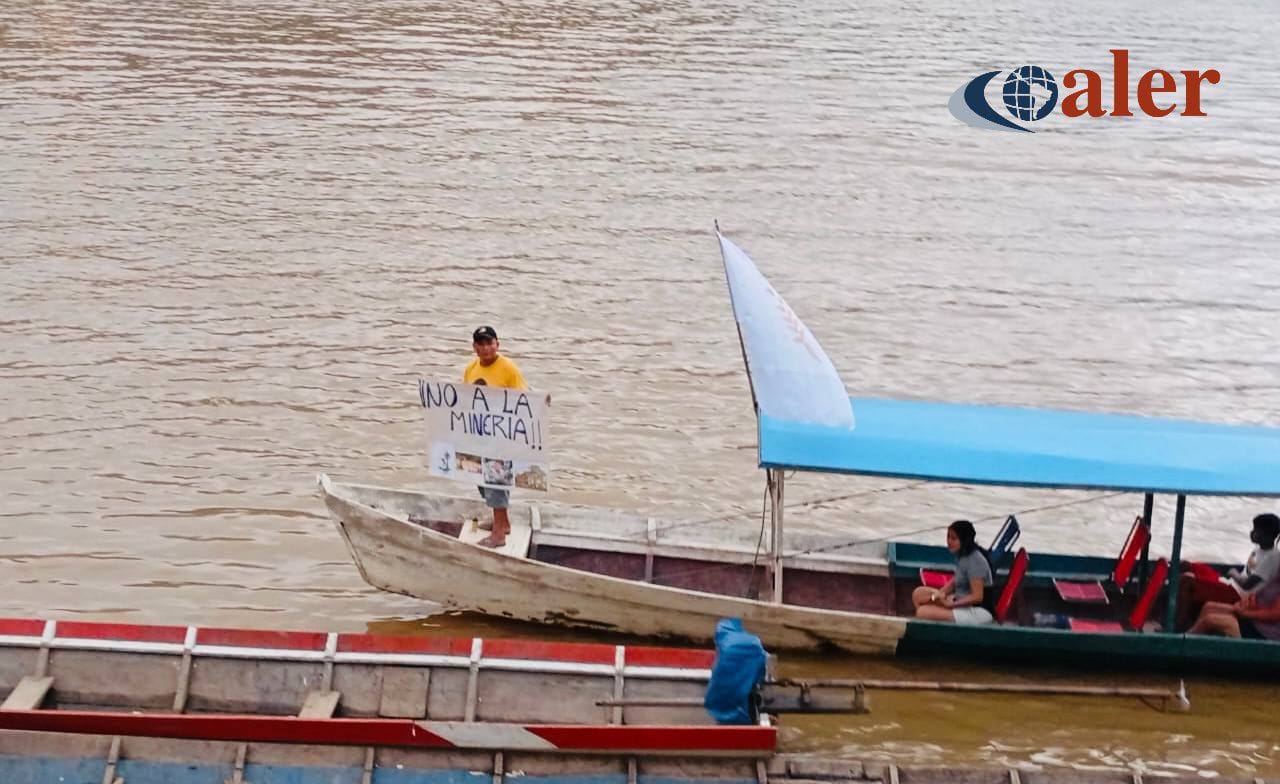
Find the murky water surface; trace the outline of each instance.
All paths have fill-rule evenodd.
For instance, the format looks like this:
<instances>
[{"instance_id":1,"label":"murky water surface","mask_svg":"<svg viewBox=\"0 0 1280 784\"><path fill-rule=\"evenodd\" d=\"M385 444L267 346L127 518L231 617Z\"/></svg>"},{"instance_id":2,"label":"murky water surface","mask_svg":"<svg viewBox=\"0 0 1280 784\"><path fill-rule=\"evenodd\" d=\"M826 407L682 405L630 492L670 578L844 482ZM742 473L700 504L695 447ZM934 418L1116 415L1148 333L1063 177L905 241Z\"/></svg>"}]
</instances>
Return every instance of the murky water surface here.
<instances>
[{"instance_id":1,"label":"murky water surface","mask_svg":"<svg viewBox=\"0 0 1280 784\"><path fill-rule=\"evenodd\" d=\"M470 622L426 617L429 607L364 587L314 495L315 472L390 485L427 485L415 391L418 376L456 377L467 358L472 327L492 323L535 386L555 396L555 498L698 518L742 512L742 538L753 537L762 479L753 462L754 423L710 223L744 245L821 340L853 391L869 394L1159 413L1237 422L1280 422L1280 142L1280 97L1272 53L1280 28L1272 5L1049 3L1014 11L983 3L671 2L355 3L12 1L0 6L0 511L1 614L349 629L390 625L470 633ZM1166 717L1127 705L893 696L869 720L809 722L794 740L907 760L997 760L1228 774L1279 771L1273 687L1211 686L1195 717ZM1020 511L1030 549L1113 553L1141 499L798 476L787 485L792 501L851 495L789 516L791 529L858 541L902 536L965 515L990 530L1006 512ZM1133 77L1149 68L1220 68L1223 83L1205 88L1206 119L1043 120L1036 135L983 132L960 125L944 109L952 90L981 71L1027 64L1109 70L1111 46L1131 48ZM1274 501L1191 502L1189 554L1240 559L1249 517ZM1171 505L1159 506L1156 551L1167 548Z\"/></svg>"}]
</instances>

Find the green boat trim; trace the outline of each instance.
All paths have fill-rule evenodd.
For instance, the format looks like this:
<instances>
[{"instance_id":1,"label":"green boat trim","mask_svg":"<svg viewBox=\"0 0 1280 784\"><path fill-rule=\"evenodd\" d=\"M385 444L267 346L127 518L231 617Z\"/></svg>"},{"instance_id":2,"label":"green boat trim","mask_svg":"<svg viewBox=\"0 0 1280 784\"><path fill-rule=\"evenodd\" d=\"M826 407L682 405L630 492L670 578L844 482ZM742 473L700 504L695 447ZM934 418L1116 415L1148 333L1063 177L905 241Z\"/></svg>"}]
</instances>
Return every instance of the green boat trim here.
<instances>
[{"instance_id":1,"label":"green boat trim","mask_svg":"<svg viewBox=\"0 0 1280 784\"><path fill-rule=\"evenodd\" d=\"M968 626L911 619L897 649L898 656L914 658L960 658L972 661L998 663L1033 661L1037 663L1110 670L1132 670L1186 674L1210 673L1235 675L1272 680L1280 678L1280 643L1265 641L1154 632L1105 634L1043 628L998 625Z\"/></svg>"}]
</instances>

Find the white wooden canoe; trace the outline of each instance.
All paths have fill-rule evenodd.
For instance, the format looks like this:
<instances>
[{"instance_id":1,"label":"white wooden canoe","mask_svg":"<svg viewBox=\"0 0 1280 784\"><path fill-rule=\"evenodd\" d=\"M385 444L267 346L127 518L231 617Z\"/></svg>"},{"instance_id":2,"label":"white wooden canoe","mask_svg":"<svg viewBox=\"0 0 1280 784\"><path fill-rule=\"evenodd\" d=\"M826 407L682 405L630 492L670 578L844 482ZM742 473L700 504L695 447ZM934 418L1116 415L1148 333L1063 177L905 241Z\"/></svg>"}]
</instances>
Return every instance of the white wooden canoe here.
<instances>
[{"instance_id":1,"label":"white wooden canoe","mask_svg":"<svg viewBox=\"0 0 1280 784\"><path fill-rule=\"evenodd\" d=\"M472 530L470 520L490 516L481 500L337 482L322 474L317 479L323 499L364 579L374 587L442 604L446 608L524 620L617 631L651 637L709 642L719 618L738 617L771 648L806 649L834 646L851 652L893 655L908 623L886 606L876 613L822 608L825 587L856 599L860 582L882 586L889 578L884 559L812 554L783 562L798 593L813 598L786 605L748 597L750 584L762 585L765 595L770 581L754 564L755 550L707 543L658 543L655 533L671 525L617 511L551 504L513 504L510 511L514 531L499 552L474 544L484 532ZM867 604L877 608L885 602L883 591L868 591Z\"/></svg>"}]
</instances>

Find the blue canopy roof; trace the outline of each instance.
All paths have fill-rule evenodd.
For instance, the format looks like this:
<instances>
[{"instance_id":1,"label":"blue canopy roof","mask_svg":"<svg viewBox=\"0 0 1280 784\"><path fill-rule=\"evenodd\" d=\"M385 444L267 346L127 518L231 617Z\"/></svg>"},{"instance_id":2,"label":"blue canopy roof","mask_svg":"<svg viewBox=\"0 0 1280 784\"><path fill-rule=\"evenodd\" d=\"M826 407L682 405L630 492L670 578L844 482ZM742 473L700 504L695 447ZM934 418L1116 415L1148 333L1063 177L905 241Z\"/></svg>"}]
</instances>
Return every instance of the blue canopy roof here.
<instances>
[{"instance_id":1,"label":"blue canopy roof","mask_svg":"<svg viewBox=\"0 0 1280 784\"><path fill-rule=\"evenodd\" d=\"M877 475L969 483L1211 495L1280 496L1280 428L1238 426L1126 415L867 398L850 398L857 425L852 429L759 417L759 450L761 467Z\"/></svg>"},{"instance_id":2,"label":"blue canopy roof","mask_svg":"<svg viewBox=\"0 0 1280 784\"><path fill-rule=\"evenodd\" d=\"M848 397L841 377L813 335L742 250L717 232L758 419L760 463L762 467L903 477L967 483L1213 495L1280 496L1280 428L1237 426L1126 415Z\"/></svg>"}]
</instances>

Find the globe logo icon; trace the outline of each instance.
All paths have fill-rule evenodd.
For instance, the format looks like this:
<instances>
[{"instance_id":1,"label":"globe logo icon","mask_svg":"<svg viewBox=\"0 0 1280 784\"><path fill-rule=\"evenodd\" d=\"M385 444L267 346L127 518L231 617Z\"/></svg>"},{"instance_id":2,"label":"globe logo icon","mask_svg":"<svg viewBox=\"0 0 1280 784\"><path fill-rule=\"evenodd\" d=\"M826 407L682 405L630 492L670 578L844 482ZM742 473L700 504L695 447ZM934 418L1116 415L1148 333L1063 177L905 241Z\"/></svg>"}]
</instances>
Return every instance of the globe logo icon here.
<instances>
[{"instance_id":1,"label":"globe logo icon","mask_svg":"<svg viewBox=\"0 0 1280 784\"><path fill-rule=\"evenodd\" d=\"M1024 121L1036 121L1042 119L1050 113L1057 104L1059 88L1052 74L1041 66L1025 65L1010 72L1004 81L1002 95L1004 104L1008 112L1016 119Z\"/></svg>"}]
</instances>

